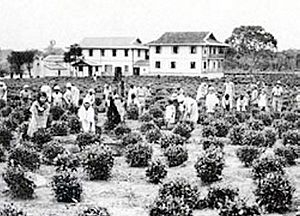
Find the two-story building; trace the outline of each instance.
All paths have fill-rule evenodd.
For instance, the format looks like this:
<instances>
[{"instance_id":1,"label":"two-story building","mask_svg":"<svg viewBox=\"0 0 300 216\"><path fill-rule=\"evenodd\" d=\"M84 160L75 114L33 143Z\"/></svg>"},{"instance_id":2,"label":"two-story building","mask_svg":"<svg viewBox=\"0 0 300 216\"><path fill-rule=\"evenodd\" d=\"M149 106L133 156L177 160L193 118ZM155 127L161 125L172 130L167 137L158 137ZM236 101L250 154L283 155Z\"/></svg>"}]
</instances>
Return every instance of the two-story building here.
<instances>
[{"instance_id":1,"label":"two-story building","mask_svg":"<svg viewBox=\"0 0 300 216\"><path fill-rule=\"evenodd\" d=\"M178 76L195 76L218 77L223 76L223 63L225 56L225 49L229 45L219 42L211 32L166 32L158 39L149 43L149 48L150 64L149 75Z\"/></svg>"},{"instance_id":2,"label":"two-story building","mask_svg":"<svg viewBox=\"0 0 300 216\"><path fill-rule=\"evenodd\" d=\"M143 45L139 38L131 37L98 37L96 38L84 38L79 44L82 49L83 58L74 64L78 76L112 76L116 75L120 76L139 75L146 73L144 65L147 64L148 58L148 46Z\"/></svg>"}]
</instances>

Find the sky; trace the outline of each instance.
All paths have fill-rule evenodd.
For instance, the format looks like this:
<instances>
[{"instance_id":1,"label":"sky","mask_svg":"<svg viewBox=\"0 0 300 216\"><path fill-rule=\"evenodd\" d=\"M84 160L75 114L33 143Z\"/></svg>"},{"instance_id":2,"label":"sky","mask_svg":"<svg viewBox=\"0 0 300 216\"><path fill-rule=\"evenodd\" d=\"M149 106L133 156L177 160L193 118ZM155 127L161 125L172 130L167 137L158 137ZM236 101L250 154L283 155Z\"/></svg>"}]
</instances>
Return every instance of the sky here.
<instances>
[{"instance_id":1,"label":"sky","mask_svg":"<svg viewBox=\"0 0 300 216\"><path fill-rule=\"evenodd\" d=\"M71 44L78 43L85 37L122 36L137 36L145 43L156 39L166 31L212 31L218 40L223 41L230 36L234 28L243 25L261 25L269 32L273 34L278 41L279 50L293 48L300 49L300 0L294 0L0 0L0 49L7 49L22 50L35 48L42 49L48 46L51 40L56 40L56 47L66 47Z\"/></svg>"}]
</instances>

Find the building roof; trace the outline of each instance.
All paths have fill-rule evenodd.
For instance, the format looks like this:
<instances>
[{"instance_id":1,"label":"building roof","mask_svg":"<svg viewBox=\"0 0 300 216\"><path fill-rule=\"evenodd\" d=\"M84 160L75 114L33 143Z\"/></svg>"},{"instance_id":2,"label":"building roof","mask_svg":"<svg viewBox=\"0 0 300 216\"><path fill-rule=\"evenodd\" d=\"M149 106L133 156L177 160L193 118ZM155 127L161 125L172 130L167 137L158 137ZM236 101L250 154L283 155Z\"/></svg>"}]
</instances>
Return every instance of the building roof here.
<instances>
[{"instance_id":1,"label":"building roof","mask_svg":"<svg viewBox=\"0 0 300 216\"><path fill-rule=\"evenodd\" d=\"M50 55L46 56L43 60L46 62L64 62L64 55Z\"/></svg>"},{"instance_id":2,"label":"building roof","mask_svg":"<svg viewBox=\"0 0 300 216\"><path fill-rule=\"evenodd\" d=\"M72 66L99 66L101 65L99 61L86 59L79 59L78 61L72 64Z\"/></svg>"},{"instance_id":3,"label":"building roof","mask_svg":"<svg viewBox=\"0 0 300 216\"><path fill-rule=\"evenodd\" d=\"M134 65L135 66L141 67L142 66L149 66L149 60L139 60L135 62Z\"/></svg>"},{"instance_id":4,"label":"building roof","mask_svg":"<svg viewBox=\"0 0 300 216\"><path fill-rule=\"evenodd\" d=\"M149 43L149 45L166 45L171 44L188 45L192 44L199 45L214 45L227 46L227 45L222 43L217 40L211 32L205 31L201 31L203 32L168 32L164 33L161 37L156 40Z\"/></svg>"},{"instance_id":5,"label":"building roof","mask_svg":"<svg viewBox=\"0 0 300 216\"><path fill-rule=\"evenodd\" d=\"M81 48L144 48L146 49L147 47L143 45L140 39L135 37L86 37L88 38L84 38L79 44Z\"/></svg>"},{"instance_id":6,"label":"building roof","mask_svg":"<svg viewBox=\"0 0 300 216\"><path fill-rule=\"evenodd\" d=\"M53 62L49 63L51 62L44 64L45 67L51 70L66 70L68 69L64 66L58 63Z\"/></svg>"}]
</instances>

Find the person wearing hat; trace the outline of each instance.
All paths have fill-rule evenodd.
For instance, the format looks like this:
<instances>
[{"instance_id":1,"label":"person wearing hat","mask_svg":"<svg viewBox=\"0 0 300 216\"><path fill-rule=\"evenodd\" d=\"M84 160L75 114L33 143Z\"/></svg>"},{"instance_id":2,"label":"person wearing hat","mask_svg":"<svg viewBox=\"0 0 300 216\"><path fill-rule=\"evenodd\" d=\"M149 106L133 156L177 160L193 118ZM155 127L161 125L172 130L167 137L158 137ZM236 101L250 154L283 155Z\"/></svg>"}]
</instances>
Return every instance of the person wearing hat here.
<instances>
[{"instance_id":1,"label":"person wearing hat","mask_svg":"<svg viewBox=\"0 0 300 216\"><path fill-rule=\"evenodd\" d=\"M171 125L175 124L176 110L176 108L174 104L174 101L175 99L173 94L170 99L168 101L168 105L166 106L165 113L165 117L166 127L169 128L170 128Z\"/></svg>"},{"instance_id":2,"label":"person wearing hat","mask_svg":"<svg viewBox=\"0 0 300 216\"><path fill-rule=\"evenodd\" d=\"M5 83L4 82L0 82L0 99L6 102L7 102L7 87Z\"/></svg>"},{"instance_id":3,"label":"person wearing hat","mask_svg":"<svg viewBox=\"0 0 300 216\"><path fill-rule=\"evenodd\" d=\"M86 93L85 99L89 101L91 106L93 106L95 101L95 90L93 89L89 89L87 95Z\"/></svg>"},{"instance_id":4,"label":"person wearing hat","mask_svg":"<svg viewBox=\"0 0 300 216\"><path fill-rule=\"evenodd\" d=\"M196 100L188 96L186 97L184 97L183 106L183 116L182 114L183 119L194 123L195 124L197 123L199 115L198 110L198 105Z\"/></svg>"},{"instance_id":5,"label":"person wearing hat","mask_svg":"<svg viewBox=\"0 0 300 216\"><path fill-rule=\"evenodd\" d=\"M248 104L249 106L249 101L245 93L241 93L237 100L236 107L237 111L240 112L246 112L247 110Z\"/></svg>"},{"instance_id":6,"label":"person wearing hat","mask_svg":"<svg viewBox=\"0 0 300 216\"><path fill-rule=\"evenodd\" d=\"M258 86L255 84L253 84L251 90L252 90L251 93L250 99L250 103L252 107L258 107L258 94L259 94L258 90Z\"/></svg>"},{"instance_id":7,"label":"person wearing hat","mask_svg":"<svg viewBox=\"0 0 300 216\"><path fill-rule=\"evenodd\" d=\"M229 94L225 94L222 98L222 106L224 111L229 112L232 110L233 106L233 100L230 99L230 95Z\"/></svg>"},{"instance_id":8,"label":"person wearing hat","mask_svg":"<svg viewBox=\"0 0 300 216\"><path fill-rule=\"evenodd\" d=\"M209 114L214 114L216 108L219 104L220 103L219 99L216 94L215 92L215 88L212 86L211 85L208 89L208 93L206 97L205 103L206 111Z\"/></svg>"},{"instance_id":9,"label":"person wearing hat","mask_svg":"<svg viewBox=\"0 0 300 216\"><path fill-rule=\"evenodd\" d=\"M113 99L118 112L120 116L121 122L124 122L125 120L126 109L125 108L125 102L121 96L116 92L118 91L114 91L113 95Z\"/></svg>"},{"instance_id":10,"label":"person wearing hat","mask_svg":"<svg viewBox=\"0 0 300 216\"><path fill-rule=\"evenodd\" d=\"M72 100L72 102L73 106L77 108L78 107L79 107L80 91L78 87L76 87L74 83L72 84L71 84Z\"/></svg>"},{"instance_id":11,"label":"person wearing hat","mask_svg":"<svg viewBox=\"0 0 300 216\"><path fill-rule=\"evenodd\" d=\"M128 93L127 99L127 103L129 106L132 102L132 95L135 95L135 99L138 95L137 92L137 88L132 84L131 83Z\"/></svg>"},{"instance_id":12,"label":"person wearing hat","mask_svg":"<svg viewBox=\"0 0 300 216\"><path fill-rule=\"evenodd\" d=\"M206 99L205 98L208 92L208 84L206 82L202 82L199 86L197 92L196 100L198 101L202 101Z\"/></svg>"},{"instance_id":13,"label":"person wearing hat","mask_svg":"<svg viewBox=\"0 0 300 216\"><path fill-rule=\"evenodd\" d=\"M64 102L65 103L67 108L70 108L72 106L73 102L72 88L72 84L71 83L67 83L66 86L66 90L63 96Z\"/></svg>"},{"instance_id":14,"label":"person wearing hat","mask_svg":"<svg viewBox=\"0 0 300 216\"><path fill-rule=\"evenodd\" d=\"M283 93L284 91L280 80L278 80L272 90L272 103L273 111L277 112L281 112L282 108L282 99Z\"/></svg>"},{"instance_id":15,"label":"person wearing hat","mask_svg":"<svg viewBox=\"0 0 300 216\"><path fill-rule=\"evenodd\" d=\"M58 106L62 107L63 105L63 96L60 90L60 88L57 84L55 87L54 85L52 96L52 103L54 106Z\"/></svg>"},{"instance_id":16,"label":"person wearing hat","mask_svg":"<svg viewBox=\"0 0 300 216\"><path fill-rule=\"evenodd\" d=\"M48 97L46 93L41 91L38 94L37 100L33 102L31 107L30 109L31 115L31 119L28 128L27 134L29 137L33 137L34 133L38 131L40 129L44 129L47 127L47 123L50 112L50 105L48 102Z\"/></svg>"},{"instance_id":17,"label":"person wearing hat","mask_svg":"<svg viewBox=\"0 0 300 216\"><path fill-rule=\"evenodd\" d=\"M298 88L296 94L295 103L296 101L296 108L299 109L300 109L300 88Z\"/></svg>"},{"instance_id":18,"label":"person wearing hat","mask_svg":"<svg viewBox=\"0 0 300 216\"><path fill-rule=\"evenodd\" d=\"M261 111L268 111L268 98L267 91L266 89L262 89L261 92L258 97L258 106Z\"/></svg>"},{"instance_id":19,"label":"person wearing hat","mask_svg":"<svg viewBox=\"0 0 300 216\"><path fill-rule=\"evenodd\" d=\"M225 90L224 95L229 94L230 98L230 100L232 100L231 104L232 102L233 104L233 99L235 96L235 86L231 79L228 77L227 77L224 84L225 88Z\"/></svg>"},{"instance_id":20,"label":"person wearing hat","mask_svg":"<svg viewBox=\"0 0 300 216\"><path fill-rule=\"evenodd\" d=\"M94 109L87 98L85 98L81 106L78 111L78 116L81 123L83 133L95 133L96 129L95 120L95 113Z\"/></svg>"},{"instance_id":21,"label":"person wearing hat","mask_svg":"<svg viewBox=\"0 0 300 216\"><path fill-rule=\"evenodd\" d=\"M104 91L103 89L105 103L106 107L109 107L109 104L110 100L109 99L112 95L112 90L110 85L106 84L104 84Z\"/></svg>"},{"instance_id":22,"label":"person wearing hat","mask_svg":"<svg viewBox=\"0 0 300 216\"><path fill-rule=\"evenodd\" d=\"M52 89L49 85L45 84L41 86L40 90L41 92L45 92L46 93L48 102L51 103L52 97Z\"/></svg>"},{"instance_id":23,"label":"person wearing hat","mask_svg":"<svg viewBox=\"0 0 300 216\"><path fill-rule=\"evenodd\" d=\"M22 102L23 106L24 105L28 104L32 97L31 90L30 92L29 85L25 84L27 85L24 85L22 91L21 89L20 95Z\"/></svg>"}]
</instances>

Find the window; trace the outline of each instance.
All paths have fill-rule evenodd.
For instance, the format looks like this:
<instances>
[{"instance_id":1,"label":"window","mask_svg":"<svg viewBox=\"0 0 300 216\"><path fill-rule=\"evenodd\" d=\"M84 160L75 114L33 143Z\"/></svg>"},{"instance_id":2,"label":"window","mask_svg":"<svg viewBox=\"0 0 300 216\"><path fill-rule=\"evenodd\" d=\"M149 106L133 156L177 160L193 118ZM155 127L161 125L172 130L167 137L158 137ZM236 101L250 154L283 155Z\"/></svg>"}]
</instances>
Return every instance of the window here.
<instances>
[{"instance_id":1,"label":"window","mask_svg":"<svg viewBox=\"0 0 300 216\"><path fill-rule=\"evenodd\" d=\"M101 52L101 56L105 56L105 50L102 49Z\"/></svg>"},{"instance_id":2,"label":"window","mask_svg":"<svg viewBox=\"0 0 300 216\"><path fill-rule=\"evenodd\" d=\"M213 68L216 68L216 62L214 60L213 64Z\"/></svg>"},{"instance_id":3,"label":"window","mask_svg":"<svg viewBox=\"0 0 300 216\"><path fill-rule=\"evenodd\" d=\"M112 51L112 56L115 57L116 57L117 53L117 51L118 50L114 49Z\"/></svg>"},{"instance_id":4,"label":"window","mask_svg":"<svg viewBox=\"0 0 300 216\"><path fill-rule=\"evenodd\" d=\"M213 48L212 51L212 52L215 56L216 52L216 48Z\"/></svg>"},{"instance_id":5,"label":"window","mask_svg":"<svg viewBox=\"0 0 300 216\"><path fill-rule=\"evenodd\" d=\"M221 63L222 62L218 61L218 68L221 68Z\"/></svg>"},{"instance_id":6,"label":"window","mask_svg":"<svg viewBox=\"0 0 300 216\"><path fill-rule=\"evenodd\" d=\"M82 72L83 70L83 66L79 66L78 69L78 71Z\"/></svg>"},{"instance_id":7,"label":"window","mask_svg":"<svg viewBox=\"0 0 300 216\"><path fill-rule=\"evenodd\" d=\"M112 65L105 65L105 72L111 73L112 71Z\"/></svg>"},{"instance_id":8,"label":"window","mask_svg":"<svg viewBox=\"0 0 300 216\"><path fill-rule=\"evenodd\" d=\"M196 46L191 46L191 54L196 54L197 52Z\"/></svg>"},{"instance_id":9,"label":"window","mask_svg":"<svg viewBox=\"0 0 300 216\"><path fill-rule=\"evenodd\" d=\"M203 54L206 55L207 53L207 51L205 47L203 49Z\"/></svg>"},{"instance_id":10,"label":"window","mask_svg":"<svg viewBox=\"0 0 300 216\"><path fill-rule=\"evenodd\" d=\"M124 66L124 71L127 72L129 71L129 66L127 65Z\"/></svg>"},{"instance_id":11,"label":"window","mask_svg":"<svg viewBox=\"0 0 300 216\"><path fill-rule=\"evenodd\" d=\"M95 66L95 71L98 72L99 71L99 67L97 66Z\"/></svg>"},{"instance_id":12,"label":"window","mask_svg":"<svg viewBox=\"0 0 300 216\"><path fill-rule=\"evenodd\" d=\"M173 54L177 54L178 52L178 46L173 46Z\"/></svg>"},{"instance_id":13,"label":"window","mask_svg":"<svg viewBox=\"0 0 300 216\"><path fill-rule=\"evenodd\" d=\"M89 49L89 56L93 56L93 49Z\"/></svg>"},{"instance_id":14,"label":"window","mask_svg":"<svg viewBox=\"0 0 300 216\"><path fill-rule=\"evenodd\" d=\"M220 47L219 49L219 53L222 54L224 54L224 48Z\"/></svg>"},{"instance_id":15,"label":"window","mask_svg":"<svg viewBox=\"0 0 300 216\"><path fill-rule=\"evenodd\" d=\"M190 68L193 69L197 68L196 67L196 62L191 62L190 64Z\"/></svg>"},{"instance_id":16,"label":"window","mask_svg":"<svg viewBox=\"0 0 300 216\"><path fill-rule=\"evenodd\" d=\"M127 49L125 49L124 52L125 57L128 57L129 50Z\"/></svg>"},{"instance_id":17,"label":"window","mask_svg":"<svg viewBox=\"0 0 300 216\"><path fill-rule=\"evenodd\" d=\"M160 61L156 61L155 64L155 68L160 68L161 66L161 65Z\"/></svg>"},{"instance_id":18,"label":"window","mask_svg":"<svg viewBox=\"0 0 300 216\"><path fill-rule=\"evenodd\" d=\"M175 69L176 67L176 62L171 62L171 69Z\"/></svg>"},{"instance_id":19,"label":"window","mask_svg":"<svg viewBox=\"0 0 300 216\"><path fill-rule=\"evenodd\" d=\"M137 50L137 54L139 58L141 55L141 50Z\"/></svg>"},{"instance_id":20,"label":"window","mask_svg":"<svg viewBox=\"0 0 300 216\"><path fill-rule=\"evenodd\" d=\"M160 46L156 46L156 54L160 54L161 52L161 47Z\"/></svg>"},{"instance_id":21,"label":"window","mask_svg":"<svg viewBox=\"0 0 300 216\"><path fill-rule=\"evenodd\" d=\"M205 62L203 62L203 69L206 69L207 67L207 63Z\"/></svg>"}]
</instances>

